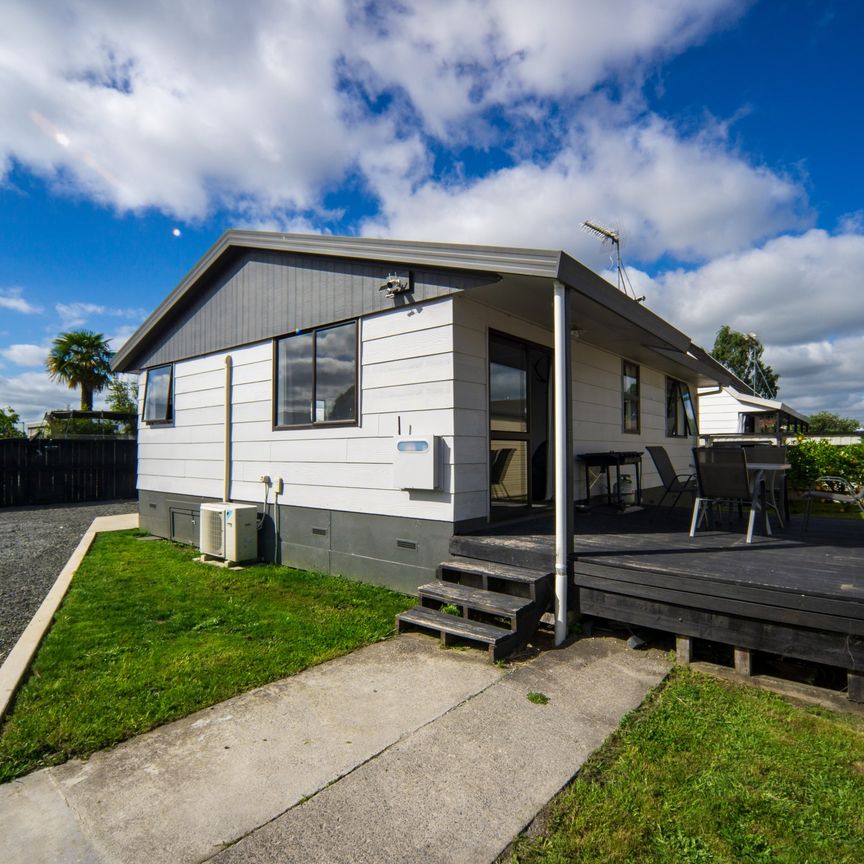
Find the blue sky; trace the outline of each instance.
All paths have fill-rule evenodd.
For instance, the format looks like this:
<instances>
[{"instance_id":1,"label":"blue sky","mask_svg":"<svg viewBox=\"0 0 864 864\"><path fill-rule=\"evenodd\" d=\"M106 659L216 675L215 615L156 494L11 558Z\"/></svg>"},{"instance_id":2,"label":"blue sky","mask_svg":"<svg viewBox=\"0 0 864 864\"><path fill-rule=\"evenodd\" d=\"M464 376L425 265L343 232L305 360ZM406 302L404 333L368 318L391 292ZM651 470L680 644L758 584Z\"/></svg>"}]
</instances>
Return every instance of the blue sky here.
<instances>
[{"instance_id":1,"label":"blue sky","mask_svg":"<svg viewBox=\"0 0 864 864\"><path fill-rule=\"evenodd\" d=\"M758 334L781 381L780 397L805 413L824 409L864 419L864 304L860 300L864 257L864 123L862 115L864 4L856 2L744 2L740 0L616 0L608 3L445 0L434 4L329 0L305 4L260 0L246 3L116 2L101 0L35 3L0 0L0 400L31 421L48 409L77 404L77 395L48 380L43 363L51 339L64 329L84 327L105 333L116 349L228 226L565 249L602 273L609 253L578 226L587 218L618 228L632 281L649 306L709 348L721 324Z\"/></svg>"}]
</instances>

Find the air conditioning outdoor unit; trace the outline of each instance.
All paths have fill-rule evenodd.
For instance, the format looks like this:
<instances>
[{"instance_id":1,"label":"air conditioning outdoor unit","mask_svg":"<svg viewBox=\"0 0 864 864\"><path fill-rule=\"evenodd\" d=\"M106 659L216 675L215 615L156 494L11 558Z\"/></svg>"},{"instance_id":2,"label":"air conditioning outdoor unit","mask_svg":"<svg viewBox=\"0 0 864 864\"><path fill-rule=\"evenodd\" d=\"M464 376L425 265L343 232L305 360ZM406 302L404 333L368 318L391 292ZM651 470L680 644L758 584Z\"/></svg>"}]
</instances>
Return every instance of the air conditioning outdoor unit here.
<instances>
[{"instance_id":1,"label":"air conditioning outdoor unit","mask_svg":"<svg viewBox=\"0 0 864 864\"><path fill-rule=\"evenodd\" d=\"M200 509L200 550L204 555L223 559L230 562L236 562L257 560L257 509L255 505L226 502L202 503Z\"/></svg>"}]
</instances>

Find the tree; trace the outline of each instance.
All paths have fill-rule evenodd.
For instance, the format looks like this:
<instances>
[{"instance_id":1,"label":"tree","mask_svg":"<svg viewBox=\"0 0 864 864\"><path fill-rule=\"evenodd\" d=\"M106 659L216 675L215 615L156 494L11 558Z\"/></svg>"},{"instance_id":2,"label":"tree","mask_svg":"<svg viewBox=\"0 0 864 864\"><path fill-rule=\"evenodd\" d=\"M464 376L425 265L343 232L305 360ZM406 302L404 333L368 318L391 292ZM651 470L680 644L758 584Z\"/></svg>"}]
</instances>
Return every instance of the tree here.
<instances>
[{"instance_id":1,"label":"tree","mask_svg":"<svg viewBox=\"0 0 864 864\"><path fill-rule=\"evenodd\" d=\"M119 377L113 377L108 386L109 394L106 401L112 411L132 413L137 413L139 389L137 381L129 379L125 380Z\"/></svg>"},{"instance_id":2,"label":"tree","mask_svg":"<svg viewBox=\"0 0 864 864\"><path fill-rule=\"evenodd\" d=\"M861 427L861 423L854 418L843 418L836 414L826 411L822 411L814 414L809 417L809 434L849 434L854 433Z\"/></svg>"},{"instance_id":3,"label":"tree","mask_svg":"<svg viewBox=\"0 0 864 864\"><path fill-rule=\"evenodd\" d=\"M723 325L718 332L711 353L714 358L752 387L758 396L771 399L776 398L778 390L779 375L761 359L764 349L761 343L756 337L733 330L727 325Z\"/></svg>"},{"instance_id":4,"label":"tree","mask_svg":"<svg viewBox=\"0 0 864 864\"><path fill-rule=\"evenodd\" d=\"M137 380L119 378L114 376L108 386L109 393L107 399L108 406L113 411L130 413L137 416L139 388ZM123 431L130 434L134 433L137 427L137 423L134 419L129 422L124 422Z\"/></svg>"},{"instance_id":5,"label":"tree","mask_svg":"<svg viewBox=\"0 0 864 864\"><path fill-rule=\"evenodd\" d=\"M8 405L6 409L0 408L0 439L15 438L22 438L26 437L24 432L20 429L20 416Z\"/></svg>"},{"instance_id":6,"label":"tree","mask_svg":"<svg viewBox=\"0 0 864 864\"><path fill-rule=\"evenodd\" d=\"M112 355L108 342L103 335L86 330L64 332L54 339L46 364L52 380L58 380L68 385L70 389L81 388L81 410L92 411L94 394L105 388L111 379L110 359Z\"/></svg>"}]
</instances>

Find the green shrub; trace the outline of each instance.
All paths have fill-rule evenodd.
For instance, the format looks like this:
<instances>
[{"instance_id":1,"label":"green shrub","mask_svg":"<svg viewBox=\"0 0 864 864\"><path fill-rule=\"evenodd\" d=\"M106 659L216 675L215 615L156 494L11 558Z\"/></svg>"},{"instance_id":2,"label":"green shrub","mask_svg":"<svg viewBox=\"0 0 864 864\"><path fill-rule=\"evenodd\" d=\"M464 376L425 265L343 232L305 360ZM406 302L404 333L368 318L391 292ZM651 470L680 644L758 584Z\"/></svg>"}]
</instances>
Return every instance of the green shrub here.
<instances>
[{"instance_id":1,"label":"green shrub","mask_svg":"<svg viewBox=\"0 0 864 864\"><path fill-rule=\"evenodd\" d=\"M789 478L792 489L803 490L809 488L817 477L826 475L843 477L856 485L864 484L864 444L859 444L840 446L821 440L800 439L796 444L787 448L788 460L791 466Z\"/></svg>"}]
</instances>

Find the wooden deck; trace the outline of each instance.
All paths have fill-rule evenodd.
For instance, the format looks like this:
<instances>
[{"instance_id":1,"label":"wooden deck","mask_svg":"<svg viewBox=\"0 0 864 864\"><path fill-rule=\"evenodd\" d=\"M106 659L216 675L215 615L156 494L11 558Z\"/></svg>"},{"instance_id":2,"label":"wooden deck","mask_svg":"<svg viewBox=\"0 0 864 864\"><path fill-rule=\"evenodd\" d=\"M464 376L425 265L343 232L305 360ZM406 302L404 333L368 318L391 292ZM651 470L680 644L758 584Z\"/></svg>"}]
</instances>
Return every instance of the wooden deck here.
<instances>
[{"instance_id":1,"label":"wooden deck","mask_svg":"<svg viewBox=\"0 0 864 864\"><path fill-rule=\"evenodd\" d=\"M756 536L750 546L744 542L744 520L714 531L699 531L693 539L688 536L688 510L653 514L650 509L623 514L597 507L575 516L572 605L584 614L666 631L688 639L705 639L733 646L745 660L749 651L761 651L848 669L850 699L864 700L864 520L812 519L808 533L801 537L801 516L771 537ZM554 560L554 533L550 515L536 519L495 527L481 534L454 536L451 541L451 553L521 566L549 566Z\"/></svg>"}]
</instances>

